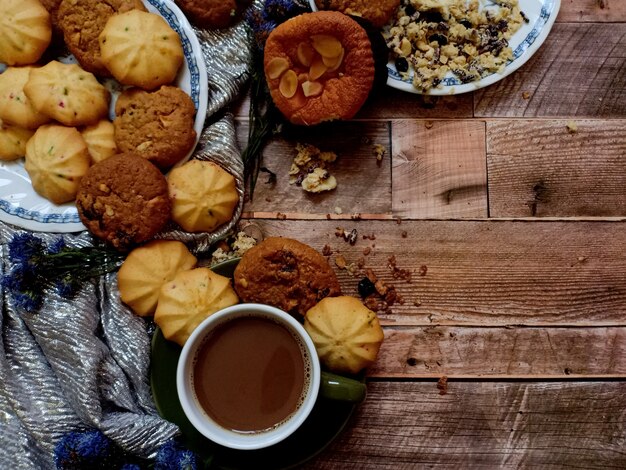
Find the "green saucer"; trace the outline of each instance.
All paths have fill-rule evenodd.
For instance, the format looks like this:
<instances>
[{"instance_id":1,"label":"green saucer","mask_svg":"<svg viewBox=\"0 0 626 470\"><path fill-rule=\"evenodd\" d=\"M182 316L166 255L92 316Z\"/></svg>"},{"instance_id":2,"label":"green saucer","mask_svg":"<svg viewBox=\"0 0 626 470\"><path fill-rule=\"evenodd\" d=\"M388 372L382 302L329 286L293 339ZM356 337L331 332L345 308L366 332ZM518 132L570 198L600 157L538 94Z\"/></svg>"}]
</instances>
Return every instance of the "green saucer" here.
<instances>
[{"instance_id":1,"label":"green saucer","mask_svg":"<svg viewBox=\"0 0 626 470\"><path fill-rule=\"evenodd\" d=\"M297 431L285 440L268 448L257 450L238 450L226 448L211 441L196 430L186 417L180 404L176 387L176 372L178 359L182 349L179 345L165 339L160 329L156 329L152 340L150 377L153 396L159 414L164 418L178 425L181 431L183 444L200 455L204 459L212 459L212 468L235 469L283 469L292 468L302 464L319 453L335 439L347 424L356 407L354 403L330 400L319 398L309 417ZM233 260L211 268L217 273L230 277L239 260Z\"/></svg>"}]
</instances>

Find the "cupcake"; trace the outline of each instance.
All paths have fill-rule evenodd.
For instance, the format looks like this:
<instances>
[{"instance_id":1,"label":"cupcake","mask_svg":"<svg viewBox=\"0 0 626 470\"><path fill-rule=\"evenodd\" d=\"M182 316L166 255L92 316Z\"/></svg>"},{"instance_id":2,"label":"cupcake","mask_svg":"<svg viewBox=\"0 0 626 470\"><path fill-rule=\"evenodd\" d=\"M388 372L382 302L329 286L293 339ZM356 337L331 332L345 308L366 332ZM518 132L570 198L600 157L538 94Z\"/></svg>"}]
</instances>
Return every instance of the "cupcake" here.
<instances>
[{"instance_id":1,"label":"cupcake","mask_svg":"<svg viewBox=\"0 0 626 470\"><path fill-rule=\"evenodd\" d=\"M322 11L299 15L278 26L269 36L265 44L264 61L264 71L273 101L285 117L294 124L312 125L327 121L352 118L366 101L373 86L376 70L372 44L365 29L356 21L341 13L332 11Z\"/></svg>"}]
</instances>

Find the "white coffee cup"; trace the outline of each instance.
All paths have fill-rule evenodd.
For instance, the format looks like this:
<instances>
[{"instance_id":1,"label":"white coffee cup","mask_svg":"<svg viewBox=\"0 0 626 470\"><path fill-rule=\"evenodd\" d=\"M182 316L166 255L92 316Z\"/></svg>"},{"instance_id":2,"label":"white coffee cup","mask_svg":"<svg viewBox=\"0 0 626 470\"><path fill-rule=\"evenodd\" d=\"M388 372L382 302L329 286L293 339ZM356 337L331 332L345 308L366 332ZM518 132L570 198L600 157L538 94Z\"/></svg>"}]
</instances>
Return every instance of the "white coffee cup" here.
<instances>
[{"instance_id":1,"label":"white coffee cup","mask_svg":"<svg viewBox=\"0 0 626 470\"><path fill-rule=\"evenodd\" d=\"M188 419L199 432L214 442L230 448L251 450L271 446L283 440L295 432L308 417L317 399L320 383L321 372L319 360L313 342L301 324L290 315L283 311L274 307L258 304L238 304L215 313L202 322L193 332L185 344L178 363L177 374L177 389L181 405ZM220 325L241 317L249 317L267 319L277 323L287 329L299 343L304 356L303 360L310 368L308 379L304 381L304 388L299 405L288 417L268 429L251 432L239 432L228 429L218 423L204 410L197 397L193 382L193 369L198 352L205 343L205 338Z\"/></svg>"}]
</instances>

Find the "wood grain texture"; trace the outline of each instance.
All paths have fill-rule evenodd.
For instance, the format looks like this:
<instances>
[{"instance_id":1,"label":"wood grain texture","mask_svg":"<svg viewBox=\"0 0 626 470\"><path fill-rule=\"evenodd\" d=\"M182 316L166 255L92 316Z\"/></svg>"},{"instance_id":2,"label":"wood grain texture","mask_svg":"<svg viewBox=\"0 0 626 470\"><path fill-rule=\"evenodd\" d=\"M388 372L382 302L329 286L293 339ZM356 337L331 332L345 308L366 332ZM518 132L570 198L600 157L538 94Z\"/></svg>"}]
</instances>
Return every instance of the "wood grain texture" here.
<instances>
[{"instance_id":1,"label":"wood grain texture","mask_svg":"<svg viewBox=\"0 0 626 470\"><path fill-rule=\"evenodd\" d=\"M376 363L368 370L368 376L383 378L437 378L445 375L450 378L533 378L616 377L626 377L626 327L600 328L527 328L521 327L497 328L448 327L386 327L385 338Z\"/></svg>"},{"instance_id":2,"label":"wood grain texture","mask_svg":"<svg viewBox=\"0 0 626 470\"><path fill-rule=\"evenodd\" d=\"M471 94L464 94L453 96L446 96L440 97L409 93L388 87L374 93L355 117L355 119L389 119L412 118L428 119L451 118L467 118L473 116L473 99Z\"/></svg>"},{"instance_id":3,"label":"wood grain texture","mask_svg":"<svg viewBox=\"0 0 626 470\"><path fill-rule=\"evenodd\" d=\"M344 294L357 295L357 283L363 276L363 269L357 269L353 275L335 266L338 253L344 257L348 265L362 262L363 268L371 268L380 279L395 285L404 302L392 305L391 312L380 315L383 320L399 325L477 325L494 326L521 325L626 326L626 232L624 223L609 222L431 221L363 221L302 221L254 220L266 235L285 236L298 239L321 251L326 244L332 252L329 262L337 270ZM392 255L396 255L396 267L412 272L411 282L395 279L388 260ZM337 226L349 231L356 228L359 240L353 246L335 234ZM374 234L375 240L361 238Z\"/></svg>"},{"instance_id":4,"label":"wood grain texture","mask_svg":"<svg viewBox=\"0 0 626 470\"><path fill-rule=\"evenodd\" d=\"M392 205L394 215L407 218L487 217L487 177L485 163L485 123L478 121L457 120L451 121L411 121L392 121L392 146L393 150L392 181Z\"/></svg>"},{"instance_id":5,"label":"wood grain texture","mask_svg":"<svg viewBox=\"0 0 626 470\"><path fill-rule=\"evenodd\" d=\"M345 122L313 127L286 127L280 137L269 142L263 153L263 165L277 175L276 185L267 184L268 174L260 173L253 201L246 204L244 210L282 213L301 212L323 214L334 214L337 207L344 213L378 213L383 214L391 212L391 156L389 123L383 122ZM334 151L340 158L328 166L330 173L336 177L338 184L335 190L317 194L308 193L298 186L289 184L289 170L296 155L296 143L312 144L323 151ZM242 145L247 135L247 122L240 121L237 125L237 133ZM373 148L377 143L385 148L385 154L381 162L377 161Z\"/></svg>"},{"instance_id":6,"label":"wood grain texture","mask_svg":"<svg viewBox=\"0 0 626 470\"><path fill-rule=\"evenodd\" d=\"M587 23L583 24L555 24L550 34L542 46L529 61L514 73L493 85L474 92L474 116L479 117L583 117L622 118L626 116L626 22L608 25ZM524 98L524 93L528 93L528 99Z\"/></svg>"},{"instance_id":7,"label":"wood grain texture","mask_svg":"<svg viewBox=\"0 0 626 470\"><path fill-rule=\"evenodd\" d=\"M491 217L559 216L596 216L601 217L626 215L626 120L599 121L595 120L555 121L519 120L513 121L487 121L487 150L489 197L489 212ZM573 133L568 132L567 124L576 126L577 130Z\"/></svg>"},{"instance_id":8,"label":"wood grain texture","mask_svg":"<svg viewBox=\"0 0 626 470\"><path fill-rule=\"evenodd\" d=\"M556 22L626 22L626 3L622 0L561 0L561 7Z\"/></svg>"},{"instance_id":9,"label":"wood grain texture","mask_svg":"<svg viewBox=\"0 0 626 470\"><path fill-rule=\"evenodd\" d=\"M326 451L306 465L306 469L359 469L471 468L490 469L499 468L546 469L626 469L626 426L626 382L531 383L448 382L447 393L441 396L434 382L374 382L368 383L368 399L359 407L350 425Z\"/></svg>"}]
</instances>

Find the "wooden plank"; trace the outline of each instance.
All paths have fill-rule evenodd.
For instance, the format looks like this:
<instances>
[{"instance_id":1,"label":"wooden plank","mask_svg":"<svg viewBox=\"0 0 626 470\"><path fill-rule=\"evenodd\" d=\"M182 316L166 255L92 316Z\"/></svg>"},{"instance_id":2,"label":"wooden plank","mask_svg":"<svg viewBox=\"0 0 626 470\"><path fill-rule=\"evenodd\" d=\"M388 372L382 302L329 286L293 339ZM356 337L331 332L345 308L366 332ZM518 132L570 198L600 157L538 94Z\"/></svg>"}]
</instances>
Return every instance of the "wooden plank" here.
<instances>
[{"instance_id":1,"label":"wooden plank","mask_svg":"<svg viewBox=\"0 0 626 470\"><path fill-rule=\"evenodd\" d=\"M626 47L626 23L615 23L608 27L599 23L565 24L555 24L544 44L526 64L509 76L495 84L474 93L474 115L478 117L528 117L545 116L622 118L626 116L626 62L624 54Z\"/></svg>"},{"instance_id":2,"label":"wooden plank","mask_svg":"<svg viewBox=\"0 0 626 470\"><path fill-rule=\"evenodd\" d=\"M478 121L392 121L392 145L393 151L392 176L392 205L394 215L407 218L487 217L487 178L485 162L485 123Z\"/></svg>"},{"instance_id":3,"label":"wooden plank","mask_svg":"<svg viewBox=\"0 0 626 470\"><path fill-rule=\"evenodd\" d=\"M384 120L404 118L439 119L444 118L468 118L473 116L473 100L471 94L439 97L408 93L388 87L383 88L373 92L368 100L354 118L354 120ZM248 120L249 104L249 96L245 96L234 104L231 110L238 120Z\"/></svg>"},{"instance_id":4,"label":"wooden plank","mask_svg":"<svg viewBox=\"0 0 626 470\"><path fill-rule=\"evenodd\" d=\"M368 383L368 399L358 408L354 418L329 448L303 468L320 470L341 468L345 470L358 469L471 468L492 469L496 468L603 469L626 469L626 453L623 446L626 441L626 382L528 383L452 382L448 383L446 394L441 396L435 382Z\"/></svg>"},{"instance_id":5,"label":"wooden plank","mask_svg":"<svg viewBox=\"0 0 626 470\"><path fill-rule=\"evenodd\" d=\"M457 118L468 118L473 116L473 100L471 94L465 94L454 96L445 96L441 97L420 95L397 90L390 87L386 87L377 92L373 93L368 101L355 117L355 119L391 119L414 118L424 119Z\"/></svg>"},{"instance_id":6,"label":"wooden plank","mask_svg":"<svg viewBox=\"0 0 626 470\"><path fill-rule=\"evenodd\" d=\"M253 201L246 204L244 210L282 213L293 212L301 212L323 214L334 213L340 209L342 213L350 214L359 212L384 214L391 212L391 168L389 126L388 122L343 122L309 128L303 127L286 127L280 137L274 139L268 144L263 153L263 165L277 175L276 185L267 184L267 174L261 173L256 188ZM332 151L338 155L337 161L328 165L329 172L337 179L337 188L331 191L315 194L305 192L301 187L289 184L289 171L296 153L296 143L311 144L323 151ZM247 123L240 121L237 126L240 145L247 135ZM377 143L384 148L385 154L381 162L377 161L375 150Z\"/></svg>"},{"instance_id":7,"label":"wooden plank","mask_svg":"<svg viewBox=\"0 0 626 470\"><path fill-rule=\"evenodd\" d=\"M622 0L561 0L561 7L556 22L626 22L626 3Z\"/></svg>"},{"instance_id":8,"label":"wooden plank","mask_svg":"<svg viewBox=\"0 0 626 470\"><path fill-rule=\"evenodd\" d=\"M529 328L519 327L499 328L449 327L386 327L385 338L376 363L368 370L368 376L383 378L437 378L445 375L450 378L560 378L601 377L605 378L626 377L626 327L600 328Z\"/></svg>"},{"instance_id":9,"label":"wooden plank","mask_svg":"<svg viewBox=\"0 0 626 470\"><path fill-rule=\"evenodd\" d=\"M491 217L557 216L626 216L626 120L597 121L583 120L569 121L499 120L487 122L487 150L489 197L489 212ZM577 127L574 133L568 131L568 125Z\"/></svg>"},{"instance_id":10,"label":"wooden plank","mask_svg":"<svg viewBox=\"0 0 626 470\"><path fill-rule=\"evenodd\" d=\"M380 313L382 319L400 325L472 325L495 326L519 325L584 326L625 326L626 300L626 230L623 222L463 221L402 221L401 225L393 221L317 221L313 224L306 221L254 220L266 235L287 236L298 239L321 251L326 244L331 252L329 260L334 268L337 256L342 255L348 265L355 264L354 275L343 269L337 269L343 291L346 295L358 295L357 286L366 268L371 268L380 279L395 286L403 301ZM411 272L411 282L395 278L389 262L391 256L396 256L396 268ZM336 234L337 226L348 231L357 229L357 244L351 245Z\"/></svg>"}]
</instances>

